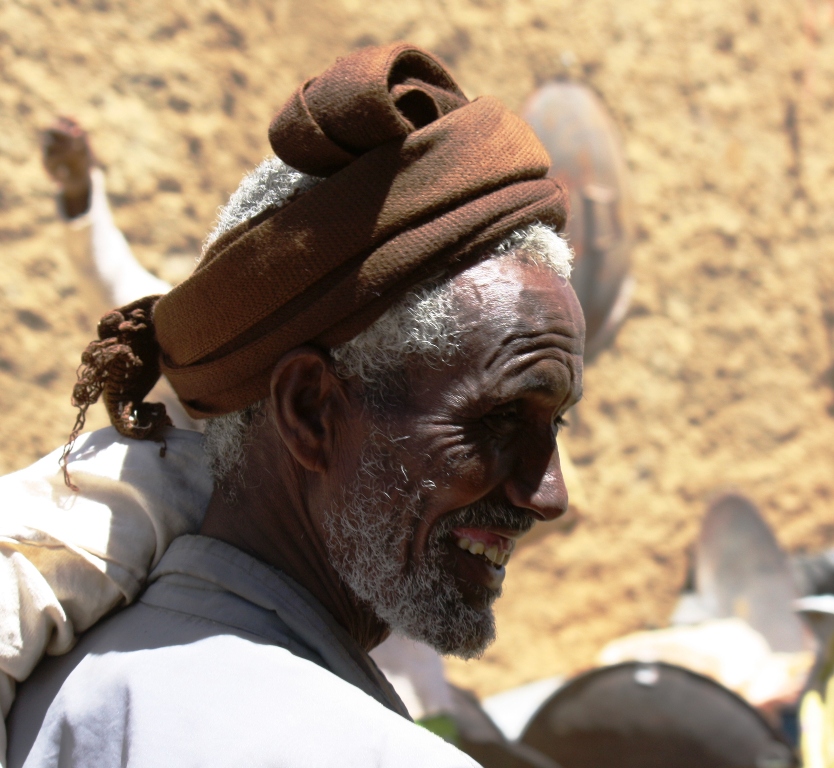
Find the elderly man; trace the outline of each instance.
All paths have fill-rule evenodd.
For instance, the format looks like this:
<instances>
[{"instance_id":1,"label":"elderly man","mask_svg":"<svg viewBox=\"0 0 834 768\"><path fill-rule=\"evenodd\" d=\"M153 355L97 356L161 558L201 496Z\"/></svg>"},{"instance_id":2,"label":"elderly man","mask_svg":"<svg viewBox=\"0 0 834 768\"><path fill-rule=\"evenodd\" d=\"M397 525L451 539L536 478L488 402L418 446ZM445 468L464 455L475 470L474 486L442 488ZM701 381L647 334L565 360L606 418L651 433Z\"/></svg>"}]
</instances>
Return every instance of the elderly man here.
<instances>
[{"instance_id":1,"label":"elderly man","mask_svg":"<svg viewBox=\"0 0 834 768\"><path fill-rule=\"evenodd\" d=\"M163 372L192 416L206 419L205 444L216 482L200 535L177 538L162 558L141 601L88 632L70 654L43 663L21 691L10 717L9 765L330 765L472 765L471 759L409 722L403 706L367 654L393 630L465 659L479 655L494 637L493 609L515 541L537 522L554 519L568 506L555 441L563 413L581 397L583 313L568 282L571 252L555 232L564 225L564 191L546 176L548 157L526 125L490 97L469 102L437 60L413 46L402 44L357 52L300 88L274 119L269 136L277 156L248 176L225 209L197 272L168 295L140 300L102 319L99 341L89 346L74 397L82 412L101 395L118 432L130 438L159 439L164 463L165 409L141 401Z\"/></svg>"}]
</instances>

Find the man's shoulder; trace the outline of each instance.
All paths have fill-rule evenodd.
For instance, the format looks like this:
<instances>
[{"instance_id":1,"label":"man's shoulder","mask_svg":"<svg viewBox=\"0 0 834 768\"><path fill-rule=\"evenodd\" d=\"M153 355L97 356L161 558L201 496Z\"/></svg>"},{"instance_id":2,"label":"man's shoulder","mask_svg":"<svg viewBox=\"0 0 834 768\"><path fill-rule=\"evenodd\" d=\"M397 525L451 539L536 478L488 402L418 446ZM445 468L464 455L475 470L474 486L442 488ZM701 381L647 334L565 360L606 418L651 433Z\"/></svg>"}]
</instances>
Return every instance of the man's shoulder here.
<instances>
[{"instance_id":1,"label":"man's shoulder","mask_svg":"<svg viewBox=\"0 0 834 768\"><path fill-rule=\"evenodd\" d=\"M22 763L41 729L49 721L69 724L106 715L140 692L143 674L150 679L164 675L182 654L177 652L187 648L199 649L197 656L208 651L199 645L201 641L230 631L205 619L138 603L118 612L86 633L69 653L44 659L29 678L19 687L15 703L9 715L9 764ZM184 654L187 659L195 654Z\"/></svg>"},{"instance_id":2,"label":"man's shoulder","mask_svg":"<svg viewBox=\"0 0 834 768\"><path fill-rule=\"evenodd\" d=\"M51 703L31 751L15 745L17 721L13 716L10 766L21 764L27 753L31 765L49 765L58 753L67 766L121 766L128 751L130 765L193 764L208 766L241 763L249 765L407 765L471 766L471 759L388 709L355 687L308 660L296 656L283 648L235 635L221 634L194 639L179 645L87 653L75 665Z\"/></svg>"}]
</instances>

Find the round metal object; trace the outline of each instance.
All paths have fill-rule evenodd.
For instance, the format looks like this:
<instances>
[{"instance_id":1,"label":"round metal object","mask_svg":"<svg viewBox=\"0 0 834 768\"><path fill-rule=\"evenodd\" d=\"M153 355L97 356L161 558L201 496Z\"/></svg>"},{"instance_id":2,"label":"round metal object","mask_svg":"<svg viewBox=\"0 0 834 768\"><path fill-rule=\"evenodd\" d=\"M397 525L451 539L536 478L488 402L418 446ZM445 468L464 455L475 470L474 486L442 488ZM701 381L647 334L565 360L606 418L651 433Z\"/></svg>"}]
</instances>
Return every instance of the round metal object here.
<instances>
[{"instance_id":1,"label":"round metal object","mask_svg":"<svg viewBox=\"0 0 834 768\"><path fill-rule=\"evenodd\" d=\"M590 360L612 340L628 309L633 286L629 273L629 257L634 228L632 206L628 188L626 168L616 127L597 96L586 86L573 82L550 82L536 91L527 103L522 113L550 155L552 165L550 175L564 181L570 193L570 211L566 231L575 254L574 270L571 280L586 317L586 360Z\"/></svg>"},{"instance_id":2,"label":"round metal object","mask_svg":"<svg viewBox=\"0 0 834 768\"><path fill-rule=\"evenodd\" d=\"M798 652L811 647L810 637L795 612L794 602L798 597L787 555L779 546L771 530L751 501L738 494L725 494L712 503L704 519L696 551L696 585L702 604L713 618L739 617L765 637L772 650L780 652Z\"/></svg>"},{"instance_id":3,"label":"round metal object","mask_svg":"<svg viewBox=\"0 0 834 768\"><path fill-rule=\"evenodd\" d=\"M521 738L522 743L543 753L565 768L756 768L789 768L796 764L793 754L758 712L738 696L710 679L676 666L663 663L630 662L597 669L575 678L551 697L532 718Z\"/></svg>"}]
</instances>

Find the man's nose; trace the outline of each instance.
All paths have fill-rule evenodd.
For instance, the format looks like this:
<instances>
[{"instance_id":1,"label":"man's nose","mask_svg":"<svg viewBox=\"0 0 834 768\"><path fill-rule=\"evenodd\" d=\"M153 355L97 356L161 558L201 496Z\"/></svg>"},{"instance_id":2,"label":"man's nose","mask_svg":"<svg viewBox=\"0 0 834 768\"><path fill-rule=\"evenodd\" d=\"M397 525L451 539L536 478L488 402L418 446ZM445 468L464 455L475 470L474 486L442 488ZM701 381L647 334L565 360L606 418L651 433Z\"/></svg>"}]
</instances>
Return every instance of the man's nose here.
<instances>
[{"instance_id":1,"label":"man's nose","mask_svg":"<svg viewBox=\"0 0 834 768\"><path fill-rule=\"evenodd\" d=\"M527 444L531 450L523 451L519 456L513 471L505 481L504 490L508 501L515 506L531 510L537 519L543 521L550 521L564 514L568 508L568 495L561 469L558 448L555 437L551 435L550 439L542 439L535 441L539 445Z\"/></svg>"}]
</instances>

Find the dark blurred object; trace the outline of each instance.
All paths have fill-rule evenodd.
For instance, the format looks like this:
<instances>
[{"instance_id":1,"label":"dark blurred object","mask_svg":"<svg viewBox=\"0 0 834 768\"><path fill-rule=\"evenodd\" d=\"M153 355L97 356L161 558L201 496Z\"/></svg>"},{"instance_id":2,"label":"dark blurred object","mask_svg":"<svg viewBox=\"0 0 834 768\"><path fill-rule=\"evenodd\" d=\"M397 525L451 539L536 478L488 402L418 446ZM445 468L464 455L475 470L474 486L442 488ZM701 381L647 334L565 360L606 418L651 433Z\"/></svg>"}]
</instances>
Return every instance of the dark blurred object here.
<instances>
[{"instance_id":1,"label":"dark blurred object","mask_svg":"<svg viewBox=\"0 0 834 768\"><path fill-rule=\"evenodd\" d=\"M792 556L791 566L795 582L799 591L803 596L816 595L834 595L834 549L814 555L805 554Z\"/></svg>"},{"instance_id":2,"label":"dark blurred object","mask_svg":"<svg viewBox=\"0 0 834 768\"><path fill-rule=\"evenodd\" d=\"M712 618L739 617L763 635L774 652L797 652L812 648L811 638L795 613L794 602L798 596L787 555L779 546L771 530L751 501L739 494L725 494L711 504L703 522L696 554L696 574L697 590L704 607Z\"/></svg>"},{"instance_id":3,"label":"dark blurred object","mask_svg":"<svg viewBox=\"0 0 834 768\"><path fill-rule=\"evenodd\" d=\"M554 694L533 717L521 738L521 742L549 756L565 768L740 768L788 768L797 764L793 754L759 713L738 696L710 679L676 666L660 663L629 662L592 671L576 678Z\"/></svg>"},{"instance_id":4,"label":"dark blurred object","mask_svg":"<svg viewBox=\"0 0 834 768\"><path fill-rule=\"evenodd\" d=\"M634 283L629 274L629 255L633 237L633 213L627 184L626 169L616 128L600 101L588 87L574 82L552 82L535 91L522 113L550 154L552 164L550 175L563 180L570 191L570 213L566 230L576 258L571 280L587 320L585 358L589 362L612 340L627 312Z\"/></svg>"},{"instance_id":5,"label":"dark blurred object","mask_svg":"<svg viewBox=\"0 0 834 768\"><path fill-rule=\"evenodd\" d=\"M95 162L89 143L86 131L71 117L59 116L52 125L43 132L41 140L43 163L48 174L60 187L58 201L61 212L65 217L71 219L83 215L89 209L92 191L90 171Z\"/></svg>"},{"instance_id":6,"label":"dark blurred object","mask_svg":"<svg viewBox=\"0 0 834 768\"><path fill-rule=\"evenodd\" d=\"M454 709L453 715L457 729L456 746L475 759L485 768L561 768L557 763L537 750L527 745L508 741L482 708L474 694L451 685Z\"/></svg>"}]
</instances>

